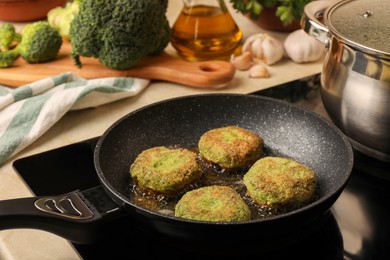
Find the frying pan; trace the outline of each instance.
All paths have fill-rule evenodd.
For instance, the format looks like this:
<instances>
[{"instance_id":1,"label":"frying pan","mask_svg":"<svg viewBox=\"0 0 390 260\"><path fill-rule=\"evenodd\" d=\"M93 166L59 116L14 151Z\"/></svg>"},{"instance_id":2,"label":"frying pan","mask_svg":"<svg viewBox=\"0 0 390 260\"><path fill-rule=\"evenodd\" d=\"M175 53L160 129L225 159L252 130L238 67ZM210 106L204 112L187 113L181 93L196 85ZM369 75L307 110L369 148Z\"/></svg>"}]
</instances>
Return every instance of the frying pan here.
<instances>
[{"instance_id":1,"label":"frying pan","mask_svg":"<svg viewBox=\"0 0 390 260\"><path fill-rule=\"evenodd\" d=\"M86 191L76 191L59 196L26 198L0 201L0 229L21 228L34 228L41 229L57 234L77 243L88 243L93 242L100 229L114 219L123 217L135 222L146 232L163 238L166 242L188 249L195 247L206 252L217 253L251 248L257 250L267 250L281 247L307 237L317 231L330 215L330 209L348 182L353 166L353 153L350 143L338 128L314 113L297 107L287 102L255 95L225 94L218 93L194 95L170 99L149 105L128 114L109 127L98 140L94 153L95 168L101 185ZM140 152L151 147L163 145L169 146L174 145L191 148L196 146L201 135L208 130L229 125L236 125L254 131L263 137L266 151L273 154L290 157L313 168L318 173L319 197L308 205L292 211L262 219L231 223L198 221L183 219L144 208L131 202L128 195L130 182L129 167Z\"/></svg>"}]
</instances>

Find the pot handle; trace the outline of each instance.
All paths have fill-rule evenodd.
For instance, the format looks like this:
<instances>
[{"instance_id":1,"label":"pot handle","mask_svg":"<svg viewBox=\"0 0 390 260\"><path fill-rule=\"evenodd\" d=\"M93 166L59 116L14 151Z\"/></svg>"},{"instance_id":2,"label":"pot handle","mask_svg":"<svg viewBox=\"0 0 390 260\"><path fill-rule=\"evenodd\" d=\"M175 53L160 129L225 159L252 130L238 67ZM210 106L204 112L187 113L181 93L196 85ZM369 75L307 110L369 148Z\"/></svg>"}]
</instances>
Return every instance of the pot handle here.
<instances>
[{"instance_id":1,"label":"pot handle","mask_svg":"<svg viewBox=\"0 0 390 260\"><path fill-rule=\"evenodd\" d=\"M325 10L334 3L334 1L326 0L316 0L318 1L313 1L304 6L304 11L301 22L301 27L305 32L319 41L327 48L329 47L330 38L329 34L329 30L322 21L324 16Z\"/></svg>"},{"instance_id":2,"label":"pot handle","mask_svg":"<svg viewBox=\"0 0 390 260\"><path fill-rule=\"evenodd\" d=\"M20 198L0 201L0 230L19 228L28 228L44 230L50 232L77 243L91 243L96 241L99 233L98 231L101 226L108 221L119 217L125 215L124 211L107 195L101 186L98 186L81 192L76 191L66 194L55 196L47 196Z\"/></svg>"}]
</instances>

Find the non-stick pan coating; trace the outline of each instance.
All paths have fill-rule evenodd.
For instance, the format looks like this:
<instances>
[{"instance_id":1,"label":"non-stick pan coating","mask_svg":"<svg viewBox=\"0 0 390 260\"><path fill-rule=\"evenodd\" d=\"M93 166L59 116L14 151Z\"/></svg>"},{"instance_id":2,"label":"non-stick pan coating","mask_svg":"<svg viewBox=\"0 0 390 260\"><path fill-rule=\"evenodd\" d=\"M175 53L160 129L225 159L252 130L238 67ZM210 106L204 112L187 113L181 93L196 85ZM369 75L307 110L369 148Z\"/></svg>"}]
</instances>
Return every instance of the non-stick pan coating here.
<instances>
[{"instance_id":1,"label":"non-stick pan coating","mask_svg":"<svg viewBox=\"0 0 390 260\"><path fill-rule=\"evenodd\" d=\"M340 194L348 181L353 165L353 154L352 149L346 137L333 125L312 112L297 107L285 102L260 96L235 94L204 94L171 99L144 107L125 116L108 129L99 140L95 152L95 163L99 178L111 197L119 204L123 206L138 219L160 232L175 236L201 236L202 227L215 228L215 233L222 232L226 230L234 232L243 230L250 233L253 228L275 229L275 226L288 230L290 225L303 226L315 221L327 212ZM131 204L126 195L129 179L129 167L140 152L148 148L163 145L177 145L190 148L196 147L199 139L202 134L211 129L230 125L236 125L254 131L263 137L266 148L279 155L290 157L313 168L317 173L320 190L320 198L312 204L294 211L262 220L254 220L242 223L232 223L218 224L180 219L146 210Z\"/></svg>"}]
</instances>

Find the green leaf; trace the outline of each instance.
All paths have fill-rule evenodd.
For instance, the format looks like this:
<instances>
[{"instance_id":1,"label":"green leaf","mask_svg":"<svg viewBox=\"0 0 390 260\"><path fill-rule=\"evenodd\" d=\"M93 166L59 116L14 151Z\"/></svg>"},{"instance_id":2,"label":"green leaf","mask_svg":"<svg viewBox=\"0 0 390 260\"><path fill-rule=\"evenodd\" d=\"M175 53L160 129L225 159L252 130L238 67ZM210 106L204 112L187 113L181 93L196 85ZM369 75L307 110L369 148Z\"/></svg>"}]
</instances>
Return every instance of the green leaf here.
<instances>
[{"instance_id":1,"label":"green leaf","mask_svg":"<svg viewBox=\"0 0 390 260\"><path fill-rule=\"evenodd\" d=\"M252 9L255 14L259 15L261 12L263 8L263 6L256 1L254 1Z\"/></svg>"},{"instance_id":2,"label":"green leaf","mask_svg":"<svg viewBox=\"0 0 390 260\"><path fill-rule=\"evenodd\" d=\"M282 22L286 25L290 24L293 20L300 21L305 5L315 0L229 0L232 4L233 8L244 14L249 13L252 19L257 19L264 8L269 7L273 7L277 6L277 10L275 14Z\"/></svg>"},{"instance_id":3,"label":"green leaf","mask_svg":"<svg viewBox=\"0 0 390 260\"><path fill-rule=\"evenodd\" d=\"M291 10L292 9L287 6L279 6L276 11L276 16L278 16L283 23L283 24L287 25L291 23L294 19L294 17L291 11Z\"/></svg>"}]
</instances>

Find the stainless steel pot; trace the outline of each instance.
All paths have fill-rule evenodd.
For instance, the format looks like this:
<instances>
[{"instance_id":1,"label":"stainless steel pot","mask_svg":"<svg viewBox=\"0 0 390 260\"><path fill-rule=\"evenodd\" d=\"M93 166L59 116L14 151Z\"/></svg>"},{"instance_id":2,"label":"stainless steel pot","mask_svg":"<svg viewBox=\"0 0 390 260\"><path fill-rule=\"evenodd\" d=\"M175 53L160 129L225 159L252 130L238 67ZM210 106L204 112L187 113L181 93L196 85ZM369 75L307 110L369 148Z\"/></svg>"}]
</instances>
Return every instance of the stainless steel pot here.
<instances>
[{"instance_id":1,"label":"stainless steel pot","mask_svg":"<svg viewBox=\"0 0 390 260\"><path fill-rule=\"evenodd\" d=\"M306 5L301 25L305 32L314 37L326 46L327 51L321 76L321 95L324 106L333 121L349 138L355 149L369 156L383 161L390 162L390 41L390 27L389 23L390 11L390 0L353 0L323 1L314 1Z\"/></svg>"}]
</instances>

